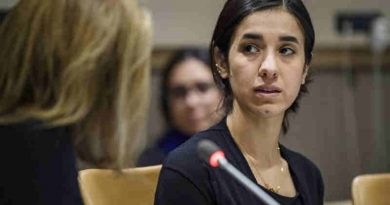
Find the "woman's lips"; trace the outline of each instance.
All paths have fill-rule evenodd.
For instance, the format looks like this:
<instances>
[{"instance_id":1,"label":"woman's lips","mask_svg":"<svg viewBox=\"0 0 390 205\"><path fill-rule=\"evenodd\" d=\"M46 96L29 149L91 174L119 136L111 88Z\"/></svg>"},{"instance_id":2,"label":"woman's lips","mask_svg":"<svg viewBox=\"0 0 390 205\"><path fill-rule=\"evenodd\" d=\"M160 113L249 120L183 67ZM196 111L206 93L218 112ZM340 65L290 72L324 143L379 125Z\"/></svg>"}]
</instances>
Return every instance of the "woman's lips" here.
<instances>
[{"instance_id":1,"label":"woman's lips","mask_svg":"<svg viewBox=\"0 0 390 205\"><path fill-rule=\"evenodd\" d=\"M270 85L260 85L262 86L258 86L254 88L254 92L255 90L256 94L259 94L265 96L275 96L282 92L282 91L279 87Z\"/></svg>"}]
</instances>

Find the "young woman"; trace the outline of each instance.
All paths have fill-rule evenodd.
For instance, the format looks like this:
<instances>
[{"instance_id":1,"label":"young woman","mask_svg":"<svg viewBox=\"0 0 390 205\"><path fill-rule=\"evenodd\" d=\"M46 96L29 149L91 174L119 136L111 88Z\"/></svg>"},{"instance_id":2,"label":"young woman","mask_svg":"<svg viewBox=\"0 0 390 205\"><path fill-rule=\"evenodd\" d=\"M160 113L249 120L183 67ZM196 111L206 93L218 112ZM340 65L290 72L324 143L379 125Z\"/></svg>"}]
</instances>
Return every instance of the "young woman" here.
<instances>
[{"instance_id":1,"label":"young woman","mask_svg":"<svg viewBox=\"0 0 390 205\"><path fill-rule=\"evenodd\" d=\"M123 165L128 165L142 141L140 137L148 104L149 64L151 46L150 19L135 1L117 0L21 0L7 15L0 28L0 159L3 166L0 172L0 204L62 204L71 205L82 204L77 179L76 155L100 167L120 169Z\"/></svg>"},{"instance_id":2,"label":"young woman","mask_svg":"<svg viewBox=\"0 0 390 205\"><path fill-rule=\"evenodd\" d=\"M224 92L224 105L228 112L227 117L218 124L196 135L169 155L163 166L156 193L155 204L215 204L222 205L245 204L263 204L258 199L222 170L211 168L197 157L196 146L201 139L208 139L213 141L221 147L229 161L249 178L255 182L270 195L282 204L306 205L323 204L324 189L321 174L317 167L305 157L279 144L279 136L288 130L288 113L296 111L301 94L306 91L305 83L311 59L314 42L314 30L309 15L301 0L229 0L225 4L217 22L211 43L210 50L214 63L212 69L215 81Z\"/></svg>"},{"instance_id":3,"label":"young woman","mask_svg":"<svg viewBox=\"0 0 390 205\"><path fill-rule=\"evenodd\" d=\"M218 108L222 95L215 85L210 67L210 58L207 49L195 48L184 48L177 51L167 65L162 74L160 102L162 110L168 126L168 129L156 144L146 150L141 156L138 163L139 166L143 166L161 164L170 151L176 148L191 137L195 133L206 129L210 127L221 119L223 115L223 111Z\"/></svg>"}]
</instances>

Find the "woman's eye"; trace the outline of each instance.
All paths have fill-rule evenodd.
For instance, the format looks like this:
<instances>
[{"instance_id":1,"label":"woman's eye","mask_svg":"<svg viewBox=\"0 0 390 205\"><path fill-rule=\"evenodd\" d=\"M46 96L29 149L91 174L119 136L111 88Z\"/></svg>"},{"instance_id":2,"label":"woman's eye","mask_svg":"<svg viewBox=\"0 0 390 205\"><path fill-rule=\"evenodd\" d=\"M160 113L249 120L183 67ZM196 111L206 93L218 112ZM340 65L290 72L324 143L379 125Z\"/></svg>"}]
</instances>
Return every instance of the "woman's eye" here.
<instances>
[{"instance_id":1,"label":"woman's eye","mask_svg":"<svg viewBox=\"0 0 390 205\"><path fill-rule=\"evenodd\" d=\"M252 53L259 52L259 50L255 45L249 44L250 45L245 45L244 47L244 51L247 53Z\"/></svg>"},{"instance_id":2,"label":"woman's eye","mask_svg":"<svg viewBox=\"0 0 390 205\"><path fill-rule=\"evenodd\" d=\"M281 54L286 55L290 55L295 53L296 52L292 49L287 47L283 48L281 48L280 51Z\"/></svg>"}]
</instances>

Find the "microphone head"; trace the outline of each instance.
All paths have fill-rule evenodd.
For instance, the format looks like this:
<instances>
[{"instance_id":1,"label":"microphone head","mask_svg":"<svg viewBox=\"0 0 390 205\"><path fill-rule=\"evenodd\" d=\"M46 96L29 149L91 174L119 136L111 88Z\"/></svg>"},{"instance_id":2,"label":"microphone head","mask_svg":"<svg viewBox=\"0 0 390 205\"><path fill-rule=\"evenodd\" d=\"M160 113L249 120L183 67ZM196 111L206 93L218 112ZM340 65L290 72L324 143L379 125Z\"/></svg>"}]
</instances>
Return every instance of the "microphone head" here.
<instances>
[{"instance_id":1,"label":"microphone head","mask_svg":"<svg viewBox=\"0 0 390 205\"><path fill-rule=\"evenodd\" d=\"M222 150L213 142L209 140L201 140L198 144L197 151L200 158L209 164L213 167L217 167L219 166L219 162L217 161L221 158L224 158L224 154Z\"/></svg>"}]
</instances>

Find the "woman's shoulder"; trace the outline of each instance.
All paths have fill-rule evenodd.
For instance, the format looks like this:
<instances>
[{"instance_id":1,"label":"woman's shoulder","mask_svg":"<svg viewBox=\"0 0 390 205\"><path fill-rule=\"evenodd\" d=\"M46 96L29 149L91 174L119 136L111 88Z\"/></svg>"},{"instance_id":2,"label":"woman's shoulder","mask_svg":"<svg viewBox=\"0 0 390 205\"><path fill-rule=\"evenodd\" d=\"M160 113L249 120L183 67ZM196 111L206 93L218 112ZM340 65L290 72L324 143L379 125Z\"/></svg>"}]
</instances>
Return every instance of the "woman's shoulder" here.
<instances>
[{"instance_id":1,"label":"woman's shoulder","mask_svg":"<svg viewBox=\"0 0 390 205\"><path fill-rule=\"evenodd\" d=\"M294 166L296 168L305 172L310 172L314 174L319 175L321 174L319 169L317 165L307 157L300 153L289 149L283 146L280 146L282 151L282 154L287 160L290 165L290 166Z\"/></svg>"},{"instance_id":2,"label":"woman's shoulder","mask_svg":"<svg viewBox=\"0 0 390 205\"><path fill-rule=\"evenodd\" d=\"M188 203L193 204L208 204L212 200L211 191L211 187L209 179L211 168L198 157L197 150L198 143L203 139L210 139L215 133L211 130L207 130L196 134L169 154L163 163L162 169L160 173L156 194L156 204L184 204Z\"/></svg>"},{"instance_id":3,"label":"woman's shoulder","mask_svg":"<svg viewBox=\"0 0 390 205\"><path fill-rule=\"evenodd\" d=\"M43 122L38 120L27 120L22 122L8 124L4 124L0 125L0 134L6 142L2 143L3 151L11 153L31 153L35 155L39 155L40 157L47 158L54 152L68 150L73 151L67 148L72 146L71 136L69 130L65 127L60 126L58 127L49 127L45 126Z\"/></svg>"},{"instance_id":4,"label":"woman's shoulder","mask_svg":"<svg viewBox=\"0 0 390 205\"><path fill-rule=\"evenodd\" d=\"M169 153L165 161L164 160L164 165L174 167L182 165L184 166L189 165L191 165L195 163L200 163L197 152L197 146L199 142L203 139L209 139L209 135L210 136L208 131L204 131L199 133L198 133L191 137L185 142Z\"/></svg>"},{"instance_id":5,"label":"woman's shoulder","mask_svg":"<svg viewBox=\"0 0 390 205\"><path fill-rule=\"evenodd\" d=\"M30 120L26 120L19 122L3 124L0 124L0 131L3 135L7 135L8 133L14 135L21 135L28 134L28 136L33 137L36 133L40 136L46 134L44 133L48 133L52 134L54 132L64 133L64 132L67 128L63 126L56 126L56 127L44 125L46 124L43 121L35 119L28 119Z\"/></svg>"},{"instance_id":6,"label":"woman's shoulder","mask_svg":"<svg viewBox=\"0 0 390 205\"><path fill-rule=\"evenodd\" d=\"M170 152L166 158L163 163L163 168L167 168L184 173L188 172L189 173L198 173L203 171L208 165L200 159L198 155L197 148L200 141L205 139L213 141L217 143L222 140L223 140L224 131L215 126L214 126L206 130L197 133L189 139L174 150ZM194 170L198 170L200 172L194 172Z\"/></svg>"},{"instance_id":7,"label":"woman's shoulder","mask_svg":"<svg viewBox=\"0 0 390 205\"><path fill-rule=\"evenodd\" d=\"M324 194L324 185L322 177L320 170L315 163L305 156L297 152L293 151L281 146L282 153L289 164L289 166L296 178L301 194L306 196L307 200L309 200L312 202L309 204L323 204Z\"/></svg>"},{"instance_id":8,"label":"woman's shoulder","mask_svg":"<svg viewBox=\"0 0 390 205\"><path fill-rule=\"evenodd\" d=\"M82 204L77 181L77 176L76 161L72 144L71 137L66 127L45 127L41 121L34 120L21 122L4 125L0 125L0 134L3 140L0 144L0 160L4 163L8 165L9 169L3 169L0 174L9 178L1 178L4 183L0 185L0 189L4 187L6 188L5 196L17 204L26 204L33 201L37 204L42 204L42 199L49 204L58 204L62 200L63 204ZM12 193L22 193L25 197L21 198ZM16 184L23 184L23 187L13 186ZM18 192L13 192L13 190L18 190Z\"/></svg>"},{"instance_id":9,"label":"woman's shoulder","mask_svg":"<svg viewBox=\"0 0 390 205\"><path fill-rule=\"evenodd\" d=\"M15 146L21 148L25 146L30 149L36 147L46 148L49 150L60 145L67 144L71 144L72 137L69 128L64 126L48 126L43 122L39 120L26 120L26 121L4 125L0 125L0 133L4 140L8 140L6 144ZM38 149L39 152L44 151L39 149Z\"/></svg>"},{"instance_id":10,"label":"woman's shoulder","mask_svg":"<svg viewBox=\"0 0 390 205\"><path fill-rule=\"evenodd\" d=\"M170 152L167 158L164 163L167 164L178 164L185 163L190 159L198 159L197 148L198 144L201 140L205 140L205 139L213 141L218 144L222 144L218 142L223 141L225 136L229 132L224 127L222 122L221 122L203 131L201 131L195 134L191 137L185 142L179 146L174 150Z\"/></svg>"},{"instance_id":11,"label":"woman's shoulder","mask_svg":"<svg viewBox=\"0 0 390 205\"><path fill-rule=\"evenodd\" d=\"M26 120L18 122L14 122L4 123L0 124L0 129L4 130L15 131L19 131L19 132L27 130L37 129L42 127L43 122L39 120L31 119L27 120Z\"/></svg>"}]
</instances>

